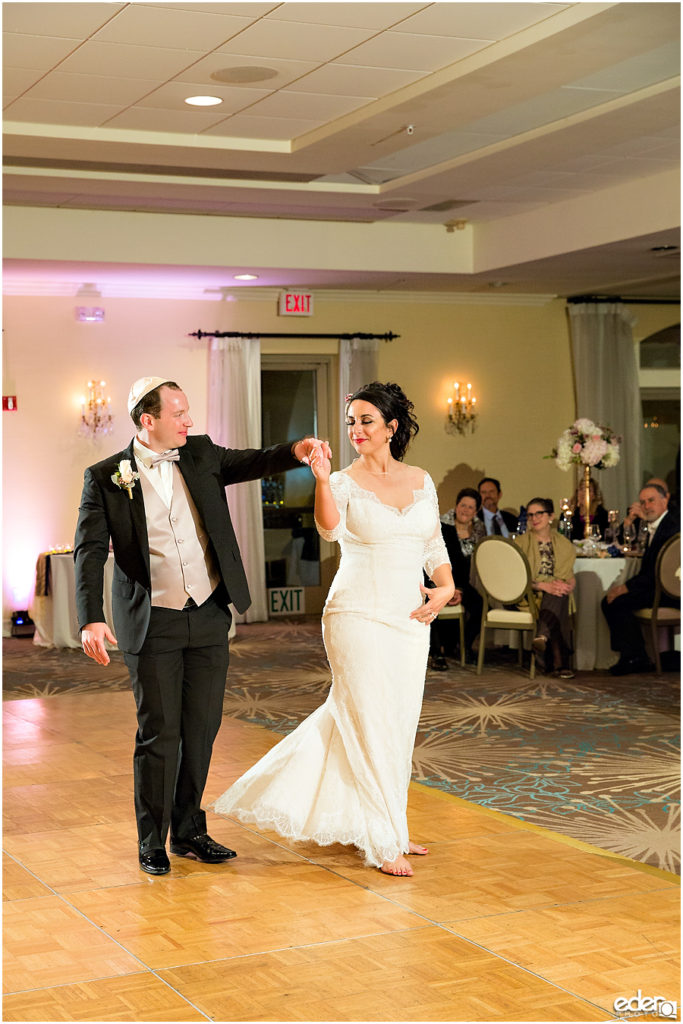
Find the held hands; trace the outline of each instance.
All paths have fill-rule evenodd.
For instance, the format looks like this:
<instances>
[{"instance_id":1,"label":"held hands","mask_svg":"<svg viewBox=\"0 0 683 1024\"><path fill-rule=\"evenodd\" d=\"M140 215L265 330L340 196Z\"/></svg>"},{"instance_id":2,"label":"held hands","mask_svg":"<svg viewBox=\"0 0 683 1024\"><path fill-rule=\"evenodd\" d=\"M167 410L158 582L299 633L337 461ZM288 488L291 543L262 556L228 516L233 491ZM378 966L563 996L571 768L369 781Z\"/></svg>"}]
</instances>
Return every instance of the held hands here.
<instances>
[{"instance_id":1,"label":"held hands","mask_svg":"<svg viewBox=\"0 0 683 1024\"><path fill-rule=\"evenodd\" d=\"M301 462L310 466L313 470L313 460L319 461L321 457L330 461L332 456L331 450L327 441L322 441L314 437L306 437L294 445L292 449L293 455Z\"/></svg>"},{"instance_id":2,"label":"held hands","mask_svg":"<svg viewBox=\"0 0 683 1024\"><path fill-rule=\"evenodd\" d=\"M104 666L109 665L110 659L105 646L105 640L117 645L117 640L104 622L86 623L81 632L82 647L87 656Z\"/></svg>"},{"instance_id":3,"label":"held hands","mask_svg":"<svg viewBox=\"0 0 683 1024\"><path fill-rule=\"evenodd\" d=\"M329 447L325 441L320 447L313 451L309 458L309 464L312 472L317 482L325 482L329 480L331 469L331 465ZM324 451L327 447L327 453Z\"/></svg>"},{"instance_id":4,"label":"held hands","mask_svg":"<svg viewBox=\"0 0 683 1024\"><path fill-rule=\"evenodd\" d=\"M628 588L623 584L611 587L607 592L606 597L607 604L611 604L615 599L628 593Z\"/></svg>"},{"instance_id":5,"label":"held hands","mask_svg":"<svg viewBox=\"0 0 683 1024\"><path fill-rule=\"evenodd\" d=\"M462 596L459 591L455 591L452 583L427 589L422 583L419 588L427 601L410 613L410 617L429 626L444 606L448 603L459 603L458 600L451 601L458 595Z\"/></svg>"}]
</instances>

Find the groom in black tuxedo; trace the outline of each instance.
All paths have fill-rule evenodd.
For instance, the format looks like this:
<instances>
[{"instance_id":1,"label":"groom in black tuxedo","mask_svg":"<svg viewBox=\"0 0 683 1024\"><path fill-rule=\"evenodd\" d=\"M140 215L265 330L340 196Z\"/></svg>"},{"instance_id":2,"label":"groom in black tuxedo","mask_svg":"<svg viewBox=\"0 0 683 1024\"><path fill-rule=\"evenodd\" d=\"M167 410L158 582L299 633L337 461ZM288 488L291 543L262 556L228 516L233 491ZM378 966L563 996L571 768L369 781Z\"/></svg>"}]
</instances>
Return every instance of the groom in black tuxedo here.
<instances>
[{"instance_id":1,"label":"groom in black tuxedo","mask_svg":"<svg viewBox=\"0 0 683 1024\"><path fill-rule=\"evenodd\" d=\"M296 468L321 446L329 454L328 446L312 437L262 450L234 450L216 446L208 436L187 436L192 425L186 396L176 383L159 377L144 377L133 383L127 405L138 433L127 449L86 469L74 548L77 605L83 651L101 665L110 663L105 642L118 643L128 668L137 707L138 728L134 756L134 782L140 868L151 874L164 874L171 869L165 846L170 827L170 852L215 864L237 855L208 836L201 802L214 740L220 726L228 662L229 602L241 613L250 605L249 591L226 500L225 486ZM103 619L103 573L111 539L115 562L112 591L115 638Z\"/></svg>"}]
</instances>

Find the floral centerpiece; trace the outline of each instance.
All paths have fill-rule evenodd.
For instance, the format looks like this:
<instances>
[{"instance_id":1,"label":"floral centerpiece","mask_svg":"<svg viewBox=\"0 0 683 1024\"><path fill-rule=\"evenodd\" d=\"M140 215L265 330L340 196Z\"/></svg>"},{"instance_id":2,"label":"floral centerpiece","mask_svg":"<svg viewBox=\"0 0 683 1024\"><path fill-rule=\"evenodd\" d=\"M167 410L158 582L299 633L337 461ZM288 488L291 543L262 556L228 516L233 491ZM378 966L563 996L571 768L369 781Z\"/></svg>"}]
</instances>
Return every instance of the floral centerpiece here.
<instances>
[{"instance_id":1,"label":"floral centerpiece","mask_svg":"<svg viewBox=\"0 0 683 1024\"><path fill-rule=\"evenodd\" d=\"M583 465L585 477L585 536L588 537L590 524L590 471L592 466L598 469L612 468L618 464L620 457L620 448L621 438L609 427L597 424L587 418L579 418L561 434L555 447L549 457L554 458L557 466L566 472L573 465Z\"/></svg>"}]
</instances>

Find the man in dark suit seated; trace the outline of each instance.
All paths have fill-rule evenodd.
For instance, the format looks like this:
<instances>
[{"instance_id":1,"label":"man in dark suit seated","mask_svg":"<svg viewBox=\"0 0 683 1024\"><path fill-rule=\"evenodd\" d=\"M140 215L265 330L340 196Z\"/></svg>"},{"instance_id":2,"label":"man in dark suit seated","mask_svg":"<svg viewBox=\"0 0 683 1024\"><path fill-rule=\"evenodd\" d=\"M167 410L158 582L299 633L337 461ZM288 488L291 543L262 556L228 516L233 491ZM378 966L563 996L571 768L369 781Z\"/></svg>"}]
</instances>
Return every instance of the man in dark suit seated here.
<instances>
[{"instance_id":1,"label":"man in dark suit seated","mask_svg":"<svg viewBox=\"0 0 683 1024\"><path fill-rule=\"evenodd\" d=\"M648 524L648 542L639 572L625 583L611 587L602 602L602 609L610 629L611 647L620 654L619 661L610 670L612 675L623 675L654 670L654 666L647 656L641 626L633 614L635 610L651 606L654 599L655 589L655 573L657 557L665 542L680 531L679 523L667 509L668 495L664 488L657 484L647 484L639 494L640 517ZM668 598L661 603L673 606L677 602Z\"/></svg>"},{"instance_id":2,"label":"man in dark suit seated","mask_svg":"<svg viewBox=\"0 0 683 1024\"><path fill-rule=\"evenodd\" d=\"M502 493L499 480L485 477L480 480L477 487L481 500L481 505L476 517L484 523L487 535L500 535L508 537L517 530L517 518L512 514L504 510L499 509L499 504L502 497Z\"/></svg>"}]
</instances>

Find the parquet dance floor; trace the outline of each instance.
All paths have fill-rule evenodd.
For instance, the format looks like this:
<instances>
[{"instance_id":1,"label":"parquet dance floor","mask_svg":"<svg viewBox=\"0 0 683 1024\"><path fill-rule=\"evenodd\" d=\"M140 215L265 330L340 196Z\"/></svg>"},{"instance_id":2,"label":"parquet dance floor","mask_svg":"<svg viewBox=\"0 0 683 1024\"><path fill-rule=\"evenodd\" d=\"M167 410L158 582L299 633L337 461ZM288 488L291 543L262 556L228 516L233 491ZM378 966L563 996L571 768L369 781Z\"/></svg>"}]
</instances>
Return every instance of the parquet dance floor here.
<instances>
[{"instance_id":1,"label":"parquet dance floor","mask_svg":"<svg viewBox=\"0 0 683 1024\"><path fill-rule=\"evenodd\" d=\"M4 1021L598 1021L618 1019L614 999L659 996L679 1004L679 888L674 874L616 856L422 784L412 783L408 802L412 837L429 845L430 855L414 859L414 878L391 878L367 868L349 848L296 845L209 813L210 832L240 854L231 864L212 866L173 857L170 875L151 878L138 870L132 804L132 739L136 725L129 691L81 687L51 695L4 702ZM206 798L209 803L279 738L274 732L248 721L226 717L216 745ZM663 1020L661 1013L628 1013L630 1019Z\"/></svg>"}]
</instances>

